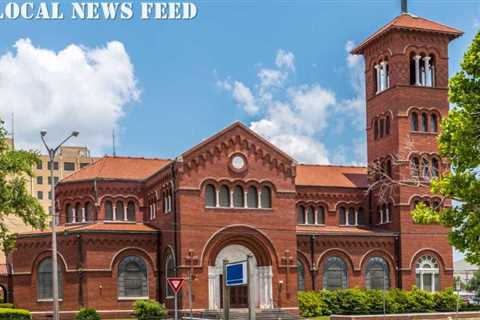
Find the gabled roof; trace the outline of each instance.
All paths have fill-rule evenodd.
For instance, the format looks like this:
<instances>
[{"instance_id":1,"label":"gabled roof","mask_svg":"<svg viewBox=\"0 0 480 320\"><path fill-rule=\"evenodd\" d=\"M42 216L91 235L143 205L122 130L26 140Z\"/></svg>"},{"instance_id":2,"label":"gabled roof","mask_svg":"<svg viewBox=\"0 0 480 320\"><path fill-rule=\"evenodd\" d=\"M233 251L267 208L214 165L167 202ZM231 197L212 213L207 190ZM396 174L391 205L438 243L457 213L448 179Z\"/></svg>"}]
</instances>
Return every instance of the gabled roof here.
<instances>
[{"instance_id":1,"label":"gabled roof","mask_svg":"<svg viewBox=\"0 0 480 320\"><path fill-rule=\"evenodd\" d=\"M452 39L453 39L462 35L463 31L420 17L414 15L409 13L402 13L365 40L350 52L353 54L362 54L365 47L374 40L388 32L397 29L438 33L448 35Z\"/></svg>"},{"instance_id":2,"label":"gabled roof","mask_svg":"<svg viewBox=\"0 0 480 320\"><path fill-rule=\"evenodd\" d=\"M290 156L286 153L252 130L239 121L237 121L210 137L188 150L183 153L182 156L184 158L198 150L204 146L233 130L237 128L245 132L261 142L274 150L278 153L288 161L295 163L296 161Z\"/></svg>"},{"instance_id":3,"label":"gabled roof","mask_svg":"<svg viewBox=\"0 0 480 320\"><path fill-rule=\"evenodd\" d=\"M150 176L164 167L169 164L172 160L162 159L153 159L129 157L116 157L106 156L96 161L92 164L77 171L63 179L62 182L67 182L100 179L134 180L143 180Z\"/></svg>"},{"instance_id":4,"label":"gabled roof","mask_svg":"<svg viewBox=\"0 0 480 320\"><path fill-rule=\"evenodd\" d=\"M367 167L342 166L324 165L315 165L302 164L297 165L296 186L314 186L331 187L354 188L368 188Z\"/></svg>"}]
</instances>

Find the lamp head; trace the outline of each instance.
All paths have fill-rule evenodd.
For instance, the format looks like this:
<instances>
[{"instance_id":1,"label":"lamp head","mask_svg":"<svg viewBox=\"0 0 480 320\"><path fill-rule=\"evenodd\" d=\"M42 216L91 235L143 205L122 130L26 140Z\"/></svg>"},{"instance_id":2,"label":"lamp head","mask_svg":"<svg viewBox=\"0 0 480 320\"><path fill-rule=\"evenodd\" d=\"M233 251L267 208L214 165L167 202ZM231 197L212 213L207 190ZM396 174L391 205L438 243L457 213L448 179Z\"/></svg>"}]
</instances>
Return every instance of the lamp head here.
<instances>
[{"instance_id":1,"label":"lamp head","mask_svg":"<svg viewBox=\"0 0 480 320\"><path fill-rule=\"evenodd\" d=\"M78 137L79 133L78 131L73 131L72 134L73 137Z\"/></svg>"},{"instance_id":2,"label":"lamp head","mask_svg":"<svg viewBox=\"0 0 480 320\"><path fill-rule=\"evenodd\" d=\"M46 130L42 130L40 133L42 137L45 137L47 133L47 131Z\"/></svg>"}]
</instances>

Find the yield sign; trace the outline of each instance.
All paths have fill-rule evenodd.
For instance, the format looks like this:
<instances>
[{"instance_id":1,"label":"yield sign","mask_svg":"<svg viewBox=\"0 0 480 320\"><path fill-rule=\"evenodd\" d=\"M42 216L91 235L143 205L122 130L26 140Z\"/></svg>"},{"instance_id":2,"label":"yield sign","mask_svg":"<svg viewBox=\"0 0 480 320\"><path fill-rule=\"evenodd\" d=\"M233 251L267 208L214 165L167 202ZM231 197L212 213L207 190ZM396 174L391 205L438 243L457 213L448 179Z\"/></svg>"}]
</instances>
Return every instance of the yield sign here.
<instances>
[{"instance_id":1,"label":"yield sign","mask_svg":"<svg viewBox=\"0 0 480 320\"><path fill-rule=\"evenodd\" d=\"M174 292L176 294L179 292L183 284L185 279L183 278L179 278L173 277L171 278L167 278L168 283L171 288Z\"/></svg>"}]
</instances>

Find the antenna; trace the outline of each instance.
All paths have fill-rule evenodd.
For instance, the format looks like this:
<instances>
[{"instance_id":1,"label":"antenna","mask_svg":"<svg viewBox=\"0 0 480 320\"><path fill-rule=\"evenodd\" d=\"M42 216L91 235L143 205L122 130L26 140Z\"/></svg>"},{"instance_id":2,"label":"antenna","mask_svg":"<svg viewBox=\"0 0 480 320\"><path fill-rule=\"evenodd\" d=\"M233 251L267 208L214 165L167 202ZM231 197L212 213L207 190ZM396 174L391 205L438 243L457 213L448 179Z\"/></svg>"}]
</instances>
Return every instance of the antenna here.
<instances>
[{"instance_id":1,"label":"antenna","mask_svg":"<svg viewBox=\"0 0 480 320\"><path fill-rule=\"evenodd\" d=\"M113 157L116 157L116 147L115 143L116 143L115 129L113 129L112 134L112 145L113 153Z\"/></svg>"},{"instance_id":2,"label":"antenna","mask_svg":"<svg viewBox=\"0 0 480 320\"><path fill-rule=\"evenodd\" d=\"M401 12L403 13L407 13L408 11L408 4L407 0L401 0Z\"/></svg>"}]
</instances>

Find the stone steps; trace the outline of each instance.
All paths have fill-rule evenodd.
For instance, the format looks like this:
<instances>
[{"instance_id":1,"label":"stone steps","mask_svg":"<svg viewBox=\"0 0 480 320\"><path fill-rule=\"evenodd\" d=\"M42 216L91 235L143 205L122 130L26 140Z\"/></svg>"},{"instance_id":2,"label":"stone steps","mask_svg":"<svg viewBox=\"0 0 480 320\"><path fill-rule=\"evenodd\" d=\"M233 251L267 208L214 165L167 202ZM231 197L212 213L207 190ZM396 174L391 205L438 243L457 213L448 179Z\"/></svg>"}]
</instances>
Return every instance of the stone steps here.
<instances>
[{"instance_id":1,"label":"stone steps","mask_svg":"<svg viewBox=\"0 0 480 320\"><path fill-rule=\"evenodd\" d=\"M284 310L278 309L266 309L262 310L257 310L256 315L256 320L298 320L303 318L291 314ZM224 319L222 310L206 310L202 312L197 312L192 316L196 319L191 320L208 319L220 320ZM243 320L248 319L248 309L234 309L230 311L230 320ZM189 320L188 315L184 315L183 319Z\"/></svg>"}]
</instances>

